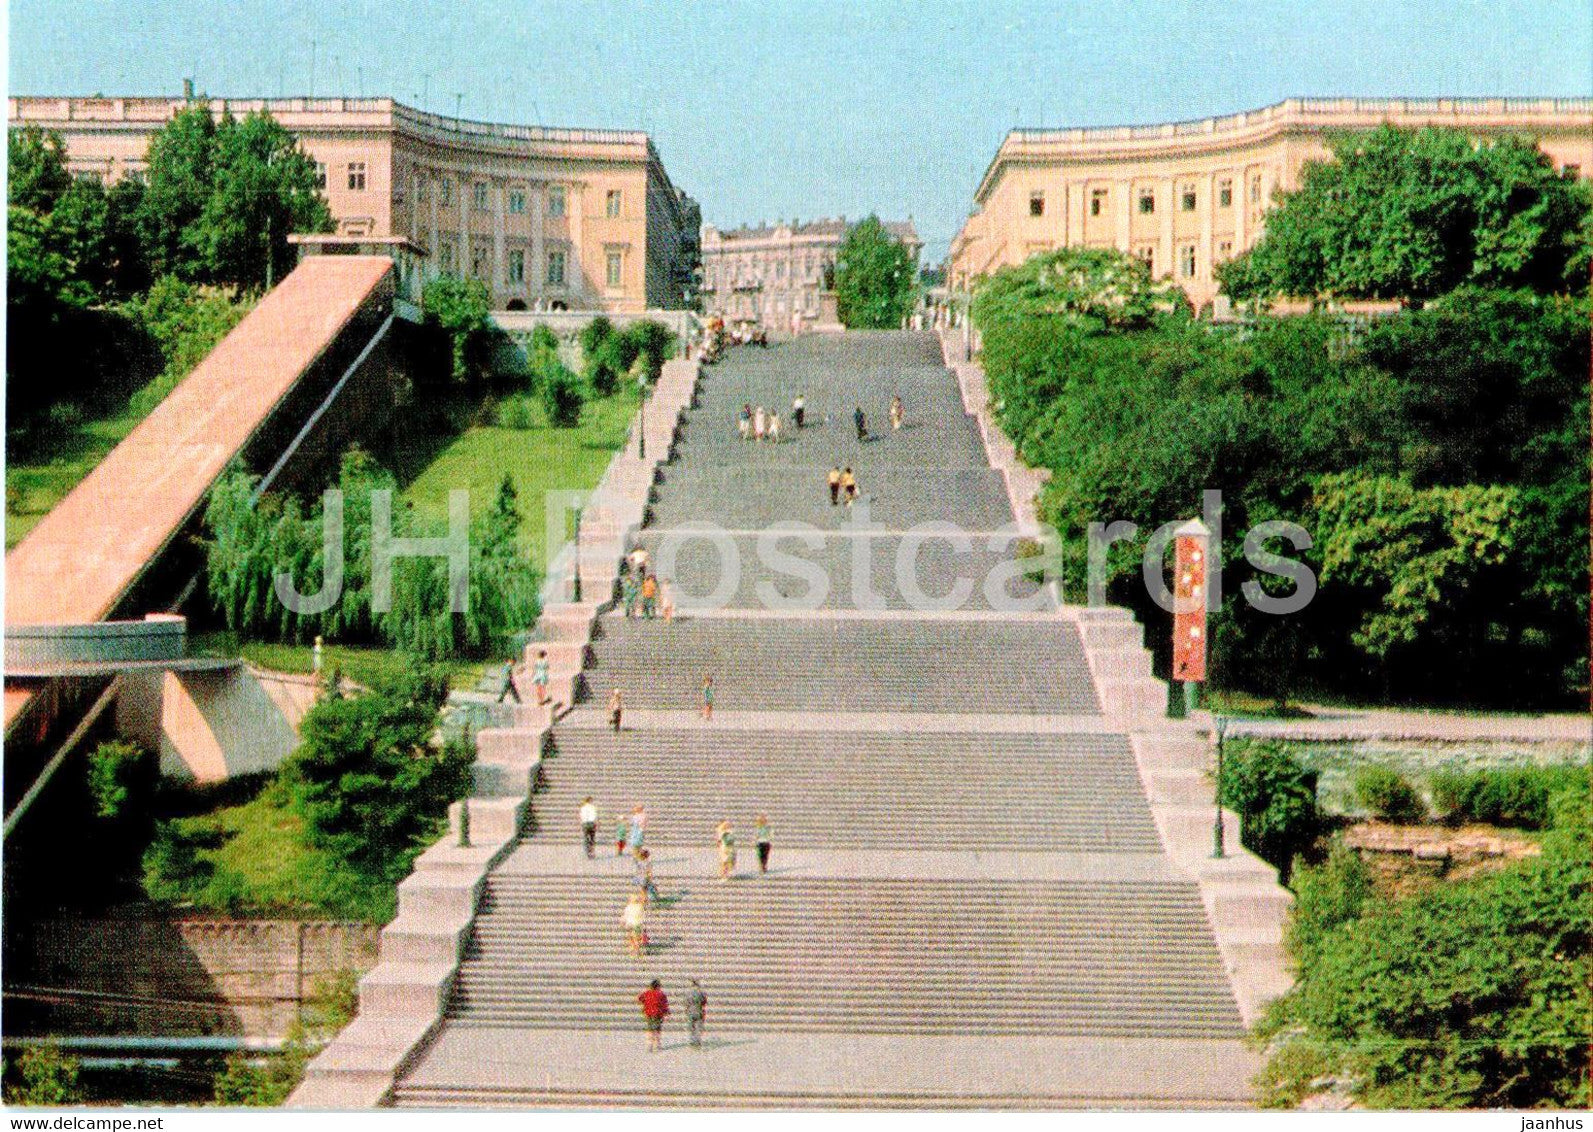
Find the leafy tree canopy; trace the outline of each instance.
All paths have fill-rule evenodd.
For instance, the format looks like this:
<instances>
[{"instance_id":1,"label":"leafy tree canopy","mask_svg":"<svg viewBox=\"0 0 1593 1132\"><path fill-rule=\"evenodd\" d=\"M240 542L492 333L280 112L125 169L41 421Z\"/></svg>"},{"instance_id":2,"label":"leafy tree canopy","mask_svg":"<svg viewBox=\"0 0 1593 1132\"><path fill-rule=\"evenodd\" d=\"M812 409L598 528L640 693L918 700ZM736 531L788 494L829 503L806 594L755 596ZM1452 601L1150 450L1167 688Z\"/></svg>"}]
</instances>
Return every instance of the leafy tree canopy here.
<instances>
[{"instance_id":1,"label":"leafy tree canopy","mask_svg":"<svg viewBox=\"0 0 1593 1132\"><path fill-rule=\"evenodd\" d=\"M876 216L870 216L850 229L839 250L835 286L839 319L849 328L890 329L899 327L911 308L915 286L912 259L906 247L888 232Z\"/></svg>"},{"instance_id":2,"label":"leafy tree canopy","mask_svg":"<svg viewBox=\"0 0 1593 1132\"><path fill-rule=\"evenodd\" d=\"M1401 129L1386 125L1374 131L1344 134L1331 139L1332 160L1306 165L1299 189L1283 194L1267 216L1264 236L1247 254L1218 268L1224 292L1237 299L1264 299L1281 295L1426 301L1465 284L1551 293L1582 292L1587 282L1593 197L1587 184L1560 176L1547 156L1528 139L1510 137L1476 140L1463 131L1445 128Z\"/></svg>"}]
</instances>

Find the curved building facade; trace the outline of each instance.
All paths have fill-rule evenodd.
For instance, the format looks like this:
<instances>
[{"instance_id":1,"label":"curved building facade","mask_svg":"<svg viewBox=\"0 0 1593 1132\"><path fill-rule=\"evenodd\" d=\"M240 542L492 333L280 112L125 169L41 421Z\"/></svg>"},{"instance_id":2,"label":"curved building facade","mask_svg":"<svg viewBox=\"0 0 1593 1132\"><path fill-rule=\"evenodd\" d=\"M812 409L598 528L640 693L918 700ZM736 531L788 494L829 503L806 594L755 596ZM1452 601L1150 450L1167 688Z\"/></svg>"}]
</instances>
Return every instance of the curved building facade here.
<instances>
[{"instance_id":1,"label":"curved building facade","mask_svg":"<svg viewBox=\"0 0 1593 1132\"><path fill-rule=\"evenodd\" d=\"M481 278L499 309L569 308L626 312L685 306L693 285L700 210L670 180L648 135L639 131L564 129L476 122L426 113L387 98L292 98L253 100L208 99L212 114L268 112L295 136L316 165L339 235L406 238L429 254L431 270ZM32 124L62 134L72 172L108 181L144 174L150 137L191 101L185 99L12 97L7 108L11 128Z\"/></svg>"},{"instance_id":2,"label":"curved building facade","mask_svg":"<svg viewBox=\"0 0 1593 1132\"><path fill-rule=\"evenodd\" d=\"M1327 159L1329 133L1374 128L1386 123L1402 127L1449 126L1480 134L1519 134L1533 137L1554 164L1568 176L1593 176L1593 98L1402 99L1300 98L1229 116L1150 126L1011 131L1003 141L975 193L975 210L953 241L949 259L949 285L964 291L979 277L1043 251L1070 246L1116 248L1147 261L1156 277L1178 282L1198 308L1216 297L1215 266L1251 247L1264 230L1266 212L1278 191L1296 188L1306 163Z\"/></svg>"}]
</instances>

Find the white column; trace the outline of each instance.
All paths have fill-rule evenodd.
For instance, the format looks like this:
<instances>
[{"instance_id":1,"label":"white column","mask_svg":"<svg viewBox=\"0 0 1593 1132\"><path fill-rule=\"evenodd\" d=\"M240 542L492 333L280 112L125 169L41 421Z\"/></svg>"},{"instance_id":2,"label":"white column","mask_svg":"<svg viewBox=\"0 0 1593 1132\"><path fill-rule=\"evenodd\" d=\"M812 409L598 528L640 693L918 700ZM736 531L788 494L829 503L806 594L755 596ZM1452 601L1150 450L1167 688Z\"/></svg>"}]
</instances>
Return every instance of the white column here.
<instances>
[{"instance_id":1,"label":"white column","mask_svg":"<svg viewBox=\"0 0 1593 1132\"><path fill-rule=\"evenodd\" d=\"M1117 224L1116 243L1118 250L1128 254L1131 250L1130 230L1134 191L1132 181L1124 180L1117 183Z\"/></svg>"},{"instance_id":2,"label":"white column","mask_svg":"<svg viewBox=\"0 0 1593 1132\"><path fill-rule=\"evenodd\" d=\"M1175 211L1177 206L1176 198L1176 186L1171 178L1163 178L1157 188L1158 201L1157 205L1161 215L1158 260L1158 265L1168 272L1169 277L1177 279L1177 267L1175 261L1174 226Z\"/></svg>"},{"instance_id":3,"label":"white column","mask_svg":"<svg viewBox=\"0 0 1593 1132\"><path fill-rule=\"evenodd\" d=\"M532 216L532 267L531 294L540 298L546 290L546 276L544 227L544 195L546 191L546 184L530 185Z\"/></svg>"},{"instance_id":4,"label":"white column","mask_svg":"<svg viewBox=\"0 0 1593 1132\"><path fill-rule=\"evenodd\" d=\"M490 294L494 294L506 288L506 266L505 261L506 187L503 182L494 179L490 188L490 201L493 211L493 276L488 288Z\"/></svg>"}]
</instances>

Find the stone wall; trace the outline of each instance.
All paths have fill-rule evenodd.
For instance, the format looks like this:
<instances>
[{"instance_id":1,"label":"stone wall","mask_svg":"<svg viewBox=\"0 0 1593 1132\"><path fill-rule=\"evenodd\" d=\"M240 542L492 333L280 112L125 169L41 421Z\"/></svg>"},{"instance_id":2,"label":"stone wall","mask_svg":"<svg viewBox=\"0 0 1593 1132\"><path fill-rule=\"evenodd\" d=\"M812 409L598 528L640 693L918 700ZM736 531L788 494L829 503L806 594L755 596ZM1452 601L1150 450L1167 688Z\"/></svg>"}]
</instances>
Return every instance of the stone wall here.
<instances>
[{"instance_id":1,"label":"stone wall","mask_svg":"<svg viewBox=\"0 0 1593 1132\"><path fill-rule=\"evenodd\" d=\"M304 1001L325 993L335 982L362 974L376 963L378 927L352 922L248 920L59 919L14 926L6 948L4 1025L6 1034L189 1036L216 1035L280 1039L288 1033Z\"/></svg>"}]
</instances>

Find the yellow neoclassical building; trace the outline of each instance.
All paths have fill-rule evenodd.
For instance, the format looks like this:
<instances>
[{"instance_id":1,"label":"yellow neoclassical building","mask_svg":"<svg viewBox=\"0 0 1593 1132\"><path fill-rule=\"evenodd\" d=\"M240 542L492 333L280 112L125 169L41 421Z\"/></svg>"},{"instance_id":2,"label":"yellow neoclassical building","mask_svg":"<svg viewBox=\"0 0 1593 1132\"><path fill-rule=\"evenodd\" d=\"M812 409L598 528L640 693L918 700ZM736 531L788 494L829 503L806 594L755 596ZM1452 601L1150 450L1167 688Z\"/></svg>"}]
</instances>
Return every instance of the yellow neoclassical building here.
<instances>
[{"instance_id":1,"label":"yellow neoclassical building","mask_svg":"<svg viewBox=\"0 0 1593 1132\"><path fill-rule=\"evenodd\" d=\"M649 135L638 131L574 129L477 122L424 112L387 98L214 99L207 100L213 116L267 111L288 130L313 161L340 235L352 237L403 237L430 255L429 270L473 276L487 284L495 307L509 309L595 309L622 312L684 307L694 287L701 209L670 181ZM150 138L192 100L184 98L12 97L7 106L11 129L31 124L61 133L72 173L107 181L144 174Z\"/></svg>"},{"instance_id":2,"label":"yellow neoclassical building","mask_svg":"<svg viewBox=\"0 0 1593 1132\"><path fill-rule=\"evenodd\" d=\"M1400 127L1451 126L1482 134L1511 133L1531 136L1566 176L1593 176L1593 98L1398 99L1296 98L1257 110L1195 121L1143 126L1012 131L1005 138L976 189L975 210L951 244L947 279L953 289L965 290L980 277L1039 252L1067 246L1116 248L1147 261L1156 277L1177 281L1198 308L1216 298L1215 266L1253 246L1264 228L1266 211L1278 190L1297 187L1304 165L1327 158L1330 132L1374 128L1386 122Z\"/></svg>"}]
</instances>

